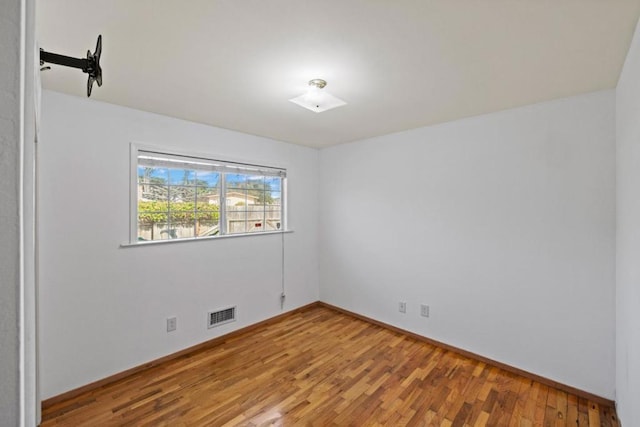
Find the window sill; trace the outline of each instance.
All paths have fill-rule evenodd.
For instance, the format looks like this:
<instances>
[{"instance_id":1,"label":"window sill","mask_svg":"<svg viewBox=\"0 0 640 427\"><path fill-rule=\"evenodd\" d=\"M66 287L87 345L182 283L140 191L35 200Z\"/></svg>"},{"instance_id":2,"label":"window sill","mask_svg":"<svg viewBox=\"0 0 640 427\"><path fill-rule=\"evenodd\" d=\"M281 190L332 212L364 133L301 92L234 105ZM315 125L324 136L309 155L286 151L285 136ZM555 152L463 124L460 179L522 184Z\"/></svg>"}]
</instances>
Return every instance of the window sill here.
<instances>
[{"instance_id":1,"label":"window sill","mask_svg":"<svg viewBox=\"0 0 640 427\"><path fill-rule=\"evenodd\" d=\"M244 233L230 234L217 236L193 238L174 239L168 240L143 241L132 243L126 243L120 244L120 248L140 247L163 244L169 244L191 242L207 241L231 238L235 238L251 236L274 235L280 234L293 233L293 230L285 230L281 231L270 231L264 232Z\"/></svg>"}]
</instances>

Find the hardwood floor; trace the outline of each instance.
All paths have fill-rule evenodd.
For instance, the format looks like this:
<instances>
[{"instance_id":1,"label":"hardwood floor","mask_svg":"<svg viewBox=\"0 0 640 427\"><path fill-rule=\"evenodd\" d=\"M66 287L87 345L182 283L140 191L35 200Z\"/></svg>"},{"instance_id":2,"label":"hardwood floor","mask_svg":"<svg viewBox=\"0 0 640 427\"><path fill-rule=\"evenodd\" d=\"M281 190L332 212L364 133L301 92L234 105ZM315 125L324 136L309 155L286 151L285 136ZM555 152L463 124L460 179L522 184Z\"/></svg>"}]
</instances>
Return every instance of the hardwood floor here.
<instances>
[{"instance_id":1,"label":"hardwood floor","mask_svg":"<svg viewBox=\"0 0 640 427\"><path fill-rule=\"evenodd\" d=\"M156 426L289 425L484 426L618 426L617 419L613 408L562 391L483 363L324 307L314 307L275 323L227 340L214 347L186 355L68 400L54 404L44 410L42 426L66 425L71 426Z\"/></svg>"}]
</instances>

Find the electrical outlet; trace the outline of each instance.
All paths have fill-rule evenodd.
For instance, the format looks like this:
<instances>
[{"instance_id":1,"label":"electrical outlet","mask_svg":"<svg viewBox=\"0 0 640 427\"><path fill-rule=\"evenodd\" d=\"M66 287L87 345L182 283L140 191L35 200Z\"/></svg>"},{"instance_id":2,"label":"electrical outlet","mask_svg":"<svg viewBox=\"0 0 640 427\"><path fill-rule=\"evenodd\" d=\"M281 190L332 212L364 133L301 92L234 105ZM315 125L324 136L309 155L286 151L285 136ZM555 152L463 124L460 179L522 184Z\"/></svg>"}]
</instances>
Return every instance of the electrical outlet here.
<instances>
[{"instance_id":1,"label":"electrical outlet","mask_svg":"<svg viewBox=\"0 0 640 427\"><path fill-rule=\"evenodd\" d=\"M176 330L177 328L177 317L170 317L168 318L167 319L167 332L171 332Z\"/></svg>"},{"instance_id":2,"label":"electrical outlet","mask_svg":"<svg viewBox=\"0 0 640 427\"><path fill-rule=\"evenodd\" d=\"M404 313L406 313L406 302L399 302L399 312Z\"/></svg>"},{"instance_id":3,"label":"electrical outlet","mask_svg":"<svg viewBox=\"0 0 640 427\"><path fill-rule=\"evenodd\" d=\"M429 306L424 304L421 304L421 316L425 317L429 317Z\"/></svg>"}]
</instances>

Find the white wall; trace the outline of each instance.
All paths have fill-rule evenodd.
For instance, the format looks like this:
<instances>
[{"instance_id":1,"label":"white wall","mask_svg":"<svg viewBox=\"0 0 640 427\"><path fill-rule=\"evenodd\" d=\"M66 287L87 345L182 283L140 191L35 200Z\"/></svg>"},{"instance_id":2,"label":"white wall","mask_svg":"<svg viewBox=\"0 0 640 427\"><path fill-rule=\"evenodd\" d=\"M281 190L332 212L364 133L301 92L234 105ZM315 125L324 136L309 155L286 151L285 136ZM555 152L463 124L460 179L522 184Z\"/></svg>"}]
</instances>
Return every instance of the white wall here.
<instances>
[{"instance_id":1,"label":"white wall","mask_svg":"<svg viewBox=\"0 0 640 427\"><path fill-rule=\"evenodd\" d=\"M280 313L280 236L257 236L128 248L118 247L128 239L129 141L288 167L290 182L290 225L296 232L286 235L287 311L318 299L608 398L614 398L615 145L614 92L605 91L333 147L319 153L315 150L51 92L44 92L40 165L41 223L40 252L41 371L42 397L47 398ZM208 331L204 325L204 312L238 303L239 322ZM165 317L178 316L178 332L165 333ZM432 314L427 320L419 316L419 303L430 304ZM397 301L409 303L406 315L397 312Z\"/></svg>"},{"instance_id":2,"label":"white wall","mask_svg":"<svg viewBox=\"0 0 640 427\"><path fill-rule=\"evenodd\" d=\"M34 207L35 139L34 61L36 54L34 32L34 0L11 0L0 3L0 101L0 224L2 239L0 246L0 426L29 425L37 424L37 413L35 347L35 284Z\"/></svg>"},{"instance_id":3,"label":"white wall","mask_svg":"<svg viewBox=\"0 0 640 427\"><path fill-rule=\"evenodd\" d=\"M20 52L21 24L20 19L21 1L10 1L0 4L0 84L0 200L0 226L2 230L2 243L0 247L0 395L0 424L10 426L19 425L19 295L21 283L20 270L20 157L21 145L20 106Z\"/></svg>"},{"instance_id":4,"label":"white wall","mask_svg":"<svg viewBox=\"0 0 640 427\"><path fill-rule=\"evenodd\" d=\"M616 91L617 184L617 226L616 349L616 398L619 418L624 426L640 426L640 78L640 31L637 27Z\"/></svg>"},{"instance_id":5,"label":"white wall","mask_svg":"<svg viewBox=\"0 0 640 427\"><path fill-rule=\"evenodd\" d=\"M120 248L120 244L128 241L129 219L129 143L133 141L198 153L209 153L216 158L248 161L268 165L288 167L289 225L295 232L285 234L287 297L284 312L318 300L317 229L318 154L316 150L102 103L44 91L40 145L40 262L41 384L43 398L47 398L273 316L280 313L281 265L281 234ZM216 328L206 329L206 312L236 304L238 321ZM178 316L178 331L167 334L165 319L170 316Z\"/></svg>"},{"instance_id":6,"label":"white wall","mask_svg":"<svg viewBox=\"0 0 640 427\"><path fill-rule=\"evenodd\" d=\"M608 398L614 398L615 150L614 131L614 91L605 91L395 134L325 149L320 152L321 187L320 198L320 300ZM419 316L420 303L430 304L431 314L428 320ZM407 314L398 313L398 301L407 301Z\"/></svg>"}]
</instances>

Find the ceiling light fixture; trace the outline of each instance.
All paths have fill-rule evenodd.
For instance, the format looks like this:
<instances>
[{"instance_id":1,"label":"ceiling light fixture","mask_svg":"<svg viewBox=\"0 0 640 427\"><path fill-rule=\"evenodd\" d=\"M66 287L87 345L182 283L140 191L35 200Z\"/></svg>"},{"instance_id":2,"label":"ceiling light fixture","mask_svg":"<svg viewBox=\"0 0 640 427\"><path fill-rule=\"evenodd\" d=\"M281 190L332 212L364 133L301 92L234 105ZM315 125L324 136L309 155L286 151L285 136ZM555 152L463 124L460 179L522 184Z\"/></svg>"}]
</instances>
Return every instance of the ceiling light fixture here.
<instances>
[{"instance_id":1,"label":"ceiling light fixture","mask_svg":"<svg viewBox=\"0 0 640 427\"><path fill-rule=\"evenodd\" d=\"M289 100L292 102L317 113L329 110L341 106L346 105L346 102L332 95L323 89L327 84L326 80L319 79L313 79L308 82L309 86L307 93Z\"/></svg>"}]
</instances>

